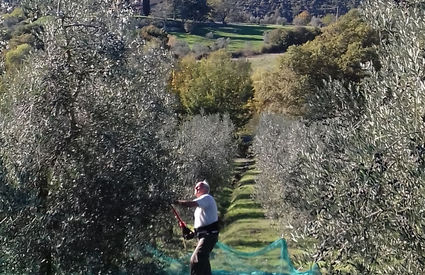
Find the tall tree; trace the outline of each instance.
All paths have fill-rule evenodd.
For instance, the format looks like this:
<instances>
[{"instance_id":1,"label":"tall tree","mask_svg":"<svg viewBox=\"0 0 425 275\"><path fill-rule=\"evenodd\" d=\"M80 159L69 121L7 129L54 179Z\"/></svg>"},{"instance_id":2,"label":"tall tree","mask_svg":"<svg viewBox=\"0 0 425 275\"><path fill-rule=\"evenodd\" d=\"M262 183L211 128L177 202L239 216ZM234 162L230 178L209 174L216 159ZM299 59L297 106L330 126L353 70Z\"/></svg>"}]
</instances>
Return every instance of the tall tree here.
<instances>
[{"instance_id":1,"label":"tall tree","mask_svg":"<svg viewBox=\"0 0 425 275\"><path fill-rule=\"evenodd\" d=\"M212 17L216 20L221 22L226 25L226 18L232 13L235 8L234 2L233 2L229 0L210 0L208 2L211 7L211 9Z\"/></svg>"},{"instance_id":2,"label":"tall tree","mask_svg":"<svg viewBox=\"0 0 425 275\"><path fill-rule=\"evenodd\" d=\"M207 0L167 0L160 3L155 13L160 15L164 17L165 15L170 16L174 18L182 19L183 21L190 20L197 21L201 21L205 20L210 10L210 8L206 1Z\"/></svg>"},{"instance_id":3,"label":"tall tree","mask_svg":"<svg viewBox=\"0 0 425 275\"><path fill-rule=\"evenodd\" d=\"M205 20L206 16L207 16L210 9L208 5L206 0L180 0L181 2L180 6L178 6L178 13L180 18L186 20L201 21Z\"/></svg>"},{"instance_id":4,"label":"tall tree","mask_svg":"<svg viewBox=\"0 0 425 275\"><path fill-rule=\"evenodd\" d=\"M172 91L178 94L184 108L184 112L191 115L195 115L204 112L207 114L213 114L218 113L223 114L228 113L233 123L238 127L243 126L251 116L252 112L250 105L253 93L252 83L250 77L250 63L243 61L236 61L232 60L230 54L222 50L212 53L209 57L198 62L191 56L186 57L180 61L174 72L171 81L171 87Z\"/></svg>"},{"instance_id":5,"label":"tall tree","mask_svg":"<svg viewBox=\"0 0 425 275\"><path fill-rule=\"evenodd\" d=\"M40 37L45 47L34 53L18 72L4 79L5 90L1 99L1 152L8 181L0 187L7 195L1 195L0 227L3 256L0 263L5 273L34 274L82 273L101 274L125 272L132 273L155 273L140 261L144 253L137 248L155 238L156 230L149 230L162 219L161 212L172 196L175 175L170 154L170 132L174 127L173 98L164 88L170 61L162 50L145 47L144 42L133 36L125 24L129 13L110 10L113 1L58 1L31 0L24 3L26 13L46 16Z\"/></svg>"},{"instance_id":6,"label":"tall tree","mask_svg":"<svg viewBox=\"0 0 425 275\"><path fill-rule=\"evenodd\" d=\"M155 12L155 14L158 14L164 17L165 15L173 17L175 19L182 19L183 21L190 20L197 21L201 21L205 20L210 8L206 1L202 0L203 1L195 0L167 0L162 2L158 5L159 7Z\"/></svg>"}]
</instances>

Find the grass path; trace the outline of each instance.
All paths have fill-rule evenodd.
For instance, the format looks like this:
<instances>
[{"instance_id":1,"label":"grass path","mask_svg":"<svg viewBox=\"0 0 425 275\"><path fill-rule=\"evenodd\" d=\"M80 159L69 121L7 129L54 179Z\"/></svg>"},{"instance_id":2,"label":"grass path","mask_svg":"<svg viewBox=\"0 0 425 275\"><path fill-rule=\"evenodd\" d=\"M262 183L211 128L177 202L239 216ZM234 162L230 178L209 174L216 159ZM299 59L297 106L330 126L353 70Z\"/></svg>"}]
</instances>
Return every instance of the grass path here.
<instances>
[{"instance_id":1,"label":"grass path","mask_svg":"<svg viewBox=\"0 0 425 275\"><path fill-rule=\"evenodd\" d=\"M265 71L272 71L278 68L279 64L279 59L285 54L283 53L270 53L268 54L264 54L256 55L249 57L242 57L239 59L243 59L248 61L251 63L251 67L253 72L260 70Z\"/></svg>"},{"instance_id":2,"label":"grass path","mask_svg":"<svg viewBox=\"0 0 425 275\"><path fill-rule=\"evenodd\" d=\"M257 170L253 159L240 158L234 160L235 172L235 180L232 186L227 187L214 194L218 206L221 226L219 241L233 249L243 252L255 252L263 249L283 236L286 240L288 244L288 251L290 259L295 268L300 267L303 271L311 268L311 254L307 253L305 248L311 248L313 243L305 242L295 243L288 240L289 232L283 232L269 219L265 217L265 212L259 203L253 199L253 194L255 186L255 179L261 175L261 171ZM213 270L221 270L229 267L230 262L230 270L237 270L232 268L243 267L244 262L250 266L256 266L263 270L263 268L270 269L264 271L273 272L280 268L287 268L287 265L282 262L280 256L280 250L274 250L270 253L258 257L254 257L247 259L238 258L224 253L217 249L215 251L215 257L212 261ZM193 250L196 246L196 239L186 241L182 239L180 229L173 227L172 238L167 241L173 244L171 248L158 246L159 250L163 253L175 259L184 259L183 264L184 269L188 267L188 261ZM172 264L170 268L178 268L175 270L180 270L183 266Z\"/></svg>"},{"instance_id":3,"label":"grass path","mask_svg":"<svg viewBox=\"0 0 425 275\"><path fill-rule=\"evenodd\" d=\"M255 178L261 173L257 169L256 171L253 160L247 159L235 159L235 169L237 174L240 175L240 180L236 182L230 198L229 206L223 216L224 227L220 235L220 241L236 249L244 251L252 251L260 249L266 246L280 237L279 231L275 228L270 220L265 218L264 211L261 207L252 197L254 190Z\"/></svg>"},{"instance_id":4,"label":"grass path","mask_svg":"<svg viewBox=\"0 0 425 275\"><path fill-rule=\"evenodd\" d=\"M234 183L234 187L230 188L226 191L228 203L222 204L224 197L218 197L219 205L228 207L225 209L220 209L221 213L223 224L220 234L219 241L240 251L251 252L259 250L267 246L281 237L285 238L288 244L288 250L292 263L297 267L301 267L301 269L307 269L311 267L311 257L307 250L312 248L313 244L312 240L306 239L299 242L295 242L288 240L291 232L283 232L269 219L265 217L265 212L259 203L254 199L252 195L254 191L256 177L261 176L261 172L255 168L255 160L241 158L234 161L236 175L240 175L240 179Z\"/></svg>"}]
</instances>

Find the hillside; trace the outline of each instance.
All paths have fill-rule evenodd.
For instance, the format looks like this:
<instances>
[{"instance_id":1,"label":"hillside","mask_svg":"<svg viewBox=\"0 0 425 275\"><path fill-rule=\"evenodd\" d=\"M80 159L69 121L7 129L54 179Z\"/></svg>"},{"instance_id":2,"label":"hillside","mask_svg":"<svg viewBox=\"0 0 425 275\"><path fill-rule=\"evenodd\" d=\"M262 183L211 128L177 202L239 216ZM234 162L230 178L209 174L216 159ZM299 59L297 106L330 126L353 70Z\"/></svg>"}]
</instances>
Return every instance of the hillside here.
<instances>
[{"instance_id":1,"label":"hillside","mask_svg":"<svg viewBox=\"0 0 425 275\"><path fill-rule=\"evenodd\" d=\"M286 18L290 22L292 21L293 17L302 11L307 10L311 14L315 16L322 16L329 13L341 15L346 13L347 11L360 5L360 0L351 0L347 1L333 0L318 0L314 1L306 0L238 0L234 1L231 1L233 7L235 7L231 12L233 18L241 20L240 22L247 22L272 16L278 16ZM167 6L167 0L151 0L152 14L163 14Z\"/></svg>"}]
</instances>

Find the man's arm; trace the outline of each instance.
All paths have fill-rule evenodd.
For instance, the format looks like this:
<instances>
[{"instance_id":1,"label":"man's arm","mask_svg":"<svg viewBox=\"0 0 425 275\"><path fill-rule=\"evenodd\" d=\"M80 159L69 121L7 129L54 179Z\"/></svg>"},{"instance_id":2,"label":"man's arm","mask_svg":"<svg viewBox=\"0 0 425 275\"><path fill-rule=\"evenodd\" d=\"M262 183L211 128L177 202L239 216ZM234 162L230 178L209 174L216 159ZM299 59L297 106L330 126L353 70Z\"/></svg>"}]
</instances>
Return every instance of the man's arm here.
<instances>
[{"instance_id":1,"label":"man's arm","mask_svg":"<svg viewBox=\"0 0 425 275\"><path fill-rule=\"evenodd\" d=\"M198 207L198 203L196 201L188 200L177 200L173 203L180 205L188 207Z\"/></svg>"}]
</instances>

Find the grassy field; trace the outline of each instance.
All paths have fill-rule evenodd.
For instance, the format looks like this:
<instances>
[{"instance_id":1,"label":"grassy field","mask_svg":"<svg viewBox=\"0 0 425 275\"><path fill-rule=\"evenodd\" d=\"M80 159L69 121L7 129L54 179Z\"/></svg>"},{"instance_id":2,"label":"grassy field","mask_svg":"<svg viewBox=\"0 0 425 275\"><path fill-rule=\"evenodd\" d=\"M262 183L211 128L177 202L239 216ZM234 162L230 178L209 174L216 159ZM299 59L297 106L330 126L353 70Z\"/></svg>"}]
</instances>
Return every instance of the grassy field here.
<instances>
[{"instance_id":1,"label":"grassy field","mask_svg":"<svg viewBox=\"0 0 425 275\"><path fill-rule=\"evenodd\" d=\"M255 181L256 177L261 176L261 172L255 169L255 165L252 160L244 159L235 159L235 170L243 169L241 178L234 187L231 194L227 194L226 197L229 201L227 209L223 216L224 225L220 235L220 242L230 246L235 249L246 252L250 252L257 251L267 246L282 237L287 240L289 254L294 265L303 269L309 268L311 261L309 254L306 252L306 248L311 248L313 245L311 241L307 240L297 243L288 240L291 232L284 232L280 230L274 222L266 218L263 210L260 204L253 199L252 195L254 191Z\"/></svg>"},{"instance_id":2,"label":"grassy field","mask_svg":"<svg viewBox=\"0 0 425 275\"><path fill-rule=\"evenodd\" d=\"M279 28L292 28L292 26L268 25L240 24L229 24L225 25L217 24L199 24L192 34L179 32L170 32L170 34L175 36L179 39L185 40L191 47L195 44L212 45L217 38L230 38L230 42L227 49L232 52L240 51L246 49L257 51L259 51L263 44L263 40L264 32Z\"/></svg>"},{"instance_id":3,"label":"grassy field","mask_svg":"<svg viewBox=\"0 0 425 275\"><path fill-rule=\"evenodd\" d=\"M279 58L284 54L282 53L273 54L275 53L272 54L265 54L257 55L249 57L241 57L238 59L243 59L249 61L251 64L252 71L254 72L258 70L267 71L271 71L279 66Z\"/></svg>"}]
</instances>

